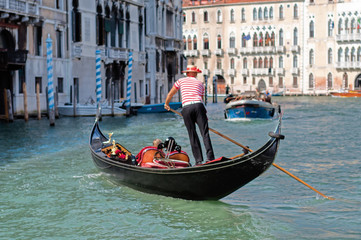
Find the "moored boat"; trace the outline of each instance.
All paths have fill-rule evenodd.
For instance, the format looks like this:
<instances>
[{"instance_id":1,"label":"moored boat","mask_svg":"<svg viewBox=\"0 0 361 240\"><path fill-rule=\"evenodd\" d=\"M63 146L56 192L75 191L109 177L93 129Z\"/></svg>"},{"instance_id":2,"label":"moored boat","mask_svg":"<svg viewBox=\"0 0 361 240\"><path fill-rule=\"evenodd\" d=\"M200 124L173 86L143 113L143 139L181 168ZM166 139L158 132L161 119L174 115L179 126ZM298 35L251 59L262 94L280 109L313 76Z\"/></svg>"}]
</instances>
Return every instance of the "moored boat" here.
<instances>
[{"instance_id":1,"label":"moored boat","mask_svg":"<svg viewBox=\"0 0 361 240\"><path fill-rule=\"evenodd\" d=\"M94 104L77 104L75 108L75 116L96 116L97 110L97 106ZM104 116L112 115L112 112L115 114L113 115L120 116L125 115L126 111L119 107L115 107L114 105L113 111L112 110L111 106L106 105L102 105L104 106L101 106L101 114ZM71 103L66 105L58 106L58 110L60 115L65 116L74 116L74 107Z\"/></svg>"},{"instance_id":2,"label":"moored boat","mask_svg":"<svg viewBox=\"0 0 361 240\"><path fill-rule=\"evenodd\" d=\"M164 108L164 103L159 103L161 104L146 104L137 109L137 112L140 113L156 113L169 112L165 109ZM178 109L182 107L182 103L180 102L170 102L169 105L172 109Z\"/></svg>"},{"instance_id":3,"label":"moored boat","mask_svg":"<svg viewBox=\"0 0 361 240\"><path fill-rule=\"evenodd\" d=\"M361 97L361 90L348 90L348 91L332 92L330 92L330 94L332 97L349 98L356 98Z\"/></svg>"},{"instance_id":4,"label":"moored boat","mask_svg":"<svg viewBox=\"0 0 361 240\"><path fill-rule=\"evenodd\" d=\"M91 132L90 139L90 149L93 161L95 165L99 170L108 174L108 176L118 183L140 191L155 194L193 200L218 200L232 193L259 176L271 166L274 161L279 145L280 139L282 139L281 130L281 115L278 124L274 132L269 133L271 138L258 150L244 154L240 154L230 158L222 157L207 163L200 165L185 167L172 167L172 164L166 168L152 168L142 167L134 163L134 161L119 161L108 156L104 150L108 147L103 142L109 142L108 138L104 136L99 127L98 121L96 121ZM116 143L119 148L128 155L133 154L121 144Z\"/></svg>"},{"instance_id":5,"label":"moored boat","mask_svg":"<svg viewBox=\"0 0 361 240\"><path fill-rule=\"evenodd\" d=\"M243 99L239 100L236 100L232 101L227 104L226 103L224 114L225 112L225 118L228 119L244 119L253 118L270 119L274 117L276 111L275 110L275 106L271 103L255 99Z\"/></svg>"}]
</instances>

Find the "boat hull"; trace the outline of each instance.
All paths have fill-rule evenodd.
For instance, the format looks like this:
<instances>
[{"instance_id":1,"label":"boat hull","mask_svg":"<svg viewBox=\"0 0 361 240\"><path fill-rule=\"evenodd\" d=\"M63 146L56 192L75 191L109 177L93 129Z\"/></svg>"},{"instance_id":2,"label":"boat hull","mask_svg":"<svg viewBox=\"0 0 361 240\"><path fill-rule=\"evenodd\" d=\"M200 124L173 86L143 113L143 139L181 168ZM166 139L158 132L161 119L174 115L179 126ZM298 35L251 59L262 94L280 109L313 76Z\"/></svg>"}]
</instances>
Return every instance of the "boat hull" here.
<instances>
[{"instance_id":1,"label":"boat hull","mask_svg":"<svg viewBox=\"0 0 361 240\"><path fill-rule=\"evenodd\" d=\"M330 93L332 97L347 98L357 98L361 97L361 91L359 91L353 90L355 91L343 92L334 92Z\"/></svg>"},{"instance_id":2,"label":"boat hull","mask_svg":"<svg viewBox=\"0 0 361 240\"><path fill-rule=\"evenodd\" d=\"M274 117L275 111L275 107L271 104L266 102L255 100L241 100L237 101L231 102L226 105L225 112L225 118L228 119L248 118L252 119L253 118L270 119Z\"/></svg>"},{"instance_id":3,"label":"boat hull","mask_svg":"<svg viewBox=\"0 0 361 240\"><path fill-rule=\"evenodd\" d=\"M100 131L97 122L93 129L90 140L90 148L93 161L96 167L103 172L107 173L112 180L118 183L143 192L191 200L217 200L226 196L235 191L259 176L270 167L274 160L279 146L279 139L273 137L262 147L256 151L245 155L245 156L193 167L161 169L146 168L117 161L108 158L100 151L103 141L107 140ZM280 134L280 122L275 132Z\"/></svg>"},{"instance_id":4,"label":"boat hull","mask_svg":"<svg viewBox=\"0 0 361 240\"><path fill-rule=\"evenodd\" d=\"M165 109L164 108L164 103L160 103L162 104L150 104L144 105L141 107L137 109L137 113L156 113L169 112ZM173 109L177 109L181 107L182 105L182 103L180 102L172 102L168 105Z\"/></svg>"},{"instance_id":5,"label":"boat hull","mask_svg":"<svg viewBox=\"0 0 361 240\"><path fill-rule=\"evenodd\" d=\"M75 112L75 116L96 116L97 111L97 107L94 105L77 105L76 108ZM71 105L66 105L62 106L58 106L58 110L60 115L65 116L74 116L74 107ZM103 106L101 109L101 114L104 116L108 116L112 115L112 110L110 106ZM114 115L118 115L117 116L126 114L125 110L118 107L114 107Z\"/></svg>"}]
</instances>

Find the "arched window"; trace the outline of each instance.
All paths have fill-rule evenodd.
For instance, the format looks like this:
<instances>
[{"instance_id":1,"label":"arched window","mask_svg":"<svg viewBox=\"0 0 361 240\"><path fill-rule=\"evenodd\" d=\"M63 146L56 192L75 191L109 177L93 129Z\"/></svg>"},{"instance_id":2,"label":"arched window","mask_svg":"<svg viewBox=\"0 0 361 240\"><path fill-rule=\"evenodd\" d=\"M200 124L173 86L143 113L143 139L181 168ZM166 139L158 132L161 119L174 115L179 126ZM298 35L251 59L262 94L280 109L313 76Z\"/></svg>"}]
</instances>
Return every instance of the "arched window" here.
<instances>
[{"instance_id":1,"label":"arched window","mask_svg":"<svg viewBox=\"0 0 361 240\"><path fill-rule=\"evenodd\" d=\"M269 18L272 19L273 19L273 7L270 7L269 14Z\"/></svg>"},{"instance_id":2,"label":"arched window","mask_svg":"<svg viewBox=\"0 0 361 240\"><path fill-rule=\"evenodd\" d=\"M183 36L183 46L184 44L183 49L186 50L187 50L187 43L186 38L187 37Z\"/></svg>"},{"instance_id":3,"label":"arched window","mask_svg":"<svg viewBox=\"0 0 361 240\"><path fill-rule=\"evenodd\" d=\"M345 50L345 57L344 55L345 62L349 62L349 49L348 46Z\"/></svg>"},{"instance_id":4,"label":"arched window","mask_svg":"<svg viewBox=\"0 0 361 240\"><path fill-rule=\"evenodd\" d=\"M273 68L273 57L270 57L269 64L269 68Z\"/></svg>"},{"instance_id":5,"label":"arched window","mask_svg":"<svg viewBox=\"0 0 361 240\"><path fill-rule=\"evenodd\" d=\"M195 35L193 38L193 50L197 50L197 38Z\"/></svg>"},{"instance_id":6,"label":"arched window","mask_svg":"<svg viewBox=\"0 0 361 240\"><path fill-rule=\"evenodd\" d=\"M242 8L241 13L241 19L242 21L246 21L245 10L246 9Z\"/></svg>"},{"instance_id":7,"label":"arched window","mask_svg":"<svg viewBox=\"0 0 361 240\"><path fill-rule=\"evenodd\" d=\"M356 58L356 49L353 47L352 46L351 53L351 62L355 62Z\"/></svg>"},{"instance_id":8,"label":"arched window","mask_svg":"<svg viewBox=\"0 0 361 240\"><path fill-rule=\"evenodd\" d=\"M314 38L314 23L312 20L309 25L309 30L310 30L309 34L310 38Z\"/></svg>"},{"instance_id":9,"label":"arched window","mask_svg":"<svg viewBox=\"0 0 361 240\"><path fill-rule=\"evenodd\" d=\"M192 17L192 23L196 23L196 15L194 11L193 11L191 15Z\"/></svg>"},{"instance_id":10,"label":"arched window","mask_svg":"<svg viewBox=\"0 0 361 240\"><path fill-rule=\"evenodd\" d=\"M229 43L230 48L235 48L235 36L234 32L231 32L230 36Z\"/></svg>"},{"instance_id":11,"label":"arched window","mask_svg":"<svg viewBox=\"0 0 361 240\"><path fill-rule=\"evenodd\" d=\"M245 39L246 37L244 33L242 35L242 40L241 41L242 45L241 43L242 48L246 47L247 46L246 42L247 44L247 40Z\"/></svg>"},{"instance_id":12,"label":"arched window","mask_svg":"<svg viewBox=\"0 0 361 240\"><path fill-rule=\"evenodd\" d=\"M345 33L348 34L349 32L349 20L350 19L346 18L345 23Z\"/></svg>"},{"instance_id":13,"label":"arched window","mask_svg":"<svg viewBox=\"0 0 361 240\"><path fill-rule=\"evenodd\" d=\"M261 20L262 20L262 16L263 18L262 13L262 9L261 6L258 10L258 19Z\"/></svg>"},{"instance_id":14,"label":"arched window","mask_svg":"<svg viewBox=\"0 0 361 240\"><path fill-rule=\"evenodd\" d=\"M293 10L293 15L294 19L297 19L298 17L298 6L299 5L295 4Z\"/></svg>"},{"instance_id":15,"label":"arched window","mask_svg":"<svg viewBox=\"0 0 361 240\"><path fill-rule=\"evenodd\" d=\"M328 51L328 64L332 64L333 60L332 62L333 57L333 53L331 48L329 48Z\"/></svg>"},{"instance_id":16,"label":"arched window","mask_svg":"<svg viewBox=\"0 0 361 240\"><path fill-rule=\"evenodd\" d=\"M309 76L309 89L313 89L314 87L314 78L312 72Z\"/></svg>"},{"instance_id":17,"label":"arched window","mask_svg":"<svg viewBox=\"0 0 361 240\"><path fill-rule=\"evenodd\" d=\"M222 40L221 35L217 35L217 49L221 49L222 47Z\"/></svg>"},{"instance_id":18,"label":"arched window","mask_svg":"<svg viewBox=\"0 0 361 240\"><path fill-rule=\"evenodd\" d=\"M279 34L279 46L283 46L284 42L283 44L283 29L280 29Z\"/></svg>"},{"instance_id":19,"label":"arched window","mask_svg":"<svg viewBox=\"0 0 361 240\"><path fill-rule=\"evenodd\" d=\"M255 7L253 10L253 19L254 21L257 20L257 11Z\"/></svg>"},{"instance_id":20,"label":"arched window","mask_svg":"<svg viewBox=\"0 0 361 240\"><path fill-rule=\"evenodd\" d=\"M190 36L188 36L187 43L188 47L187 45L188 50L192 50L192 40Z\"/></svg>"},{"instance_id":21,"label":"arched window","mask_svg":"<svg viewBox=\"0 0 361 240\"><path fill-rule=\"evenodd\" d=\"M268 32L266 32L265 39L265 46L269 46L271 41L271 38Z\"/></svg>"},{"instance_id":22,"label":"arched window","mask_svg":"<svg viewBox=\"0 0 361 240\"><path fill-rule=\"evenodd\" d=\"M282 4L279 8L279 18L282 19L284 18L283 7L283 6Z\"/></svg>"},{"instance_id":23,"label":"arched window","mask_svg":"<svg viewBox=\"0 0 361 240\"><path fill-rule=\"evenodd\" d=\"M297 68L298 66L298 59L297 55L294 55L293 58L293 68Z\"/></svg>"},{"instance_id":24,"label":"arched window","mask_svg":"<svg viewBox=\"0 0 361 240\"><path fill-rule=\"evenodd\" d=\"M258 67L261 68L262 68L263 64L263 61L261 57L260 57L258 61Z\"/></svg>"},{"instance_id":25,"label":"arched window","mask_svg":"<svg viewBox=\"0 0 361 240\"><path fill-rule=\"evenodd\" d=\"M338 62L341 63L343 59L343 55L342 57L343 53L343 49L341 48L339 48L338 53Z\"/></svg>"},{"instance_id":26,"label":"arched window","mask_svg":"<svg viewBox=\"0 0 361 240\"><path fill-rule=\"evenodd\" d=\"M352 33L356 32L356 23L354 17L351 21L351 33Z\"/></svg>"},{"instance_id":27,"label":"arched window","mask_svg":"<svg viewBox=\"0 0 361 240\"><path fill-rule=\"evenodd\" d=\"M332 74L330 73L328 73L327 80L327 86L328 90L332 89L333 87L333 83Z\"/></svg>"},{"instance_id":28,"label":"arched window","mask_svg":"<svg viewBox=\"0 0 361 240\"><path fill-rule=\"evenodd\" d=\"M298 30L296 27L293 32L293 45L296 46L298 45Z\"/></svg>"},{"instance_id":29,"label":"arched window","mask_svg":"<svg viewBox=\"0 0 361 240\"><path fill-rule=\"evenodd\" d=\"M230 22L233 23L235 22L234 9L231 9L230 12Z\"/></svg>"},{"instance_id":30,"label":"arched window","mask_svg":"<svg viewBox=\"0 0 361 240\"><path fill-rule=\"evenodd\" d=\"M276 33L272 32L271 37L271 46L275 46L275 34Z\"/></svg>"},{"instance_id":31,"label":"arched window","mask_svg":"<svg viewBox=\"0 0 361 240\"><path fill-rule=\"evenodd\" d=\"M264 9L264 19L267 20L268 18L268 9L266 6Z\"/></svg>"},{"instance_id":32,"label":"arched window","mask_svg":"<svg viewBox=\"0 0 361 240\"><path fill-rule=\"evenodd\" d=\"M347 90L348 86L348 74L346 73L344 73L343 78L343 82L344 88L346 88ZM355 89L357 87L355 83Z\"/></svg>"},{"instance_id":33,"label":"arched window","mask_svg":"<svg viewBox=\"0 0 361 240\"><path fill-rule=\"evenodd\" d=\"M309 65L312 67L314 63L314 51L312 48L309 53Z\"/></svg>"},{"instance_id":34,"label":"arched window","mask_svg":"<svg viewBox=\"0 0 361 240\"><path fill-rule=\"evenodd\" d=\"M260 47L263 46L263 33L260 33L259 40L259 45Z\"/></svg>"},{"instance_id":35,"label":"arched window","mask_svg":"<svg viewBox=\"0 0 361 240\"><path fill-rule=\"evenodd\" d=\"M209 21L208 18L208 11L204 11L203 15L204 21L204 22L208 22Z\"/></svg>"},{"instance_id":36,"label":"arched window","mask_svg":"<svg viewBox=\"0 0 361 240\"><path fill-rule=\"evenodd\" d=\"M253 60L253 68L256 69L257 67L257 60L255 57Z\"/></svg>"},{"instance_id":37,"label":"arched window","mask_svg":"<svg viewBox=\"0 0 361 240\"><path fill-rule=\"evenodd\" d=\"M253 47L257 47L258 45L258 38L256 33L254 33L253 38Z\"/></svg>"},{"instance_id":38,"label":"arched window","mask_svg":"<svg viewBox=\"0 0 361 240\"><path fill-rule=\"evenodd\" d=\"M231 58L230 63L230 68L233 69L235 68L235 62L234 58Z\"/></svg>"},{"instance_id":39,"label":"arched window","mask_svg":"<svg viewBox=\"0 0 361 240\"><path fill-rule=\"evenodd\" d=\"M218 10L217 13L217 22L220 23L222 22L222 15L221 10Z\"/></svg>"},{"instance_id":40,"label":"arched window","mask_svg":"<svg viewBox=\"0 0 361 240\"><path fill-rule=\"evenodd\" d=\"M279 68L283 68L283 56L280 56L279 59Z\"/></svg>"},{"instance_id":41,"label":"arched window","mask_svg":"<svg viewBox=\"0 0 361 240\"><path fill-rule=\"evenodd\" d=\"M247 58L243 58L243 68L246 69L247 69Z\"/></svg>"},{"instance_id":42,"label":"arched window","mask_svg":"<svg viewBox=\"0 0 361 240\"><path fill-rule=\"evenodd\" d=\"M218 58L217 59L217 67L216 65L217 69L222 69L222 59Z\"/></svg>"},{"instance_id":43,"label":"arched window","mask_svg":"<svg viewBox=\"0 0 361 240\"><path fill-rule=\"evenodd\" d=\"M333 33L333 27L334 29L333 22L331 19L328 21L328 37L332 37Z\"/></svg>"},{"instance_id":44,"label":"arched window","mask_svg":"<svg viewBox=\"0 0 361 240\"><path fill-rule=\"evenodd\" d=\"M357 23L358 21L357 26L357 33L360 33L361 32L360 28L361 30L361 18L358 18L358 19Z\"/></svg>"},{"instance_id":45,"label":"arched window","mask_svg":"<svg viewBox=\"0 0 361 240\"><path fill-rule=\"evenodd\" d=\"M203 36L203 49L208 50L209 48L209 39L208 34L205 33Z\"/></svg>"},{"instance_id":46,"label":"arched window","mask_svg":"<svg viewBox=\"0 0 361 240\"><path fill-rule=\"evenodd\" d=\"M361 62L361 47L358 47L357 54L357 62Z\"/></svg>"},{"instance_id":47,"label":"arched window","mask_svg":"<svg viewBox=\"0 0 361 240\"><path fill-rule=\"evenodd\" d=\"M264 68L268 68L268 59L269 58L265 57L264 62Z\"/></svg>"},{"instance_id":48,"label":"arched window","mask_svg":"<svg viewBox=\"0 0 361 240\"><path fill-rule=\"evenodd\" d=\"M341 34L343 29L342 26L342 19L339 19L338 26L338 34Z\"/></svg>"}]
</instances>

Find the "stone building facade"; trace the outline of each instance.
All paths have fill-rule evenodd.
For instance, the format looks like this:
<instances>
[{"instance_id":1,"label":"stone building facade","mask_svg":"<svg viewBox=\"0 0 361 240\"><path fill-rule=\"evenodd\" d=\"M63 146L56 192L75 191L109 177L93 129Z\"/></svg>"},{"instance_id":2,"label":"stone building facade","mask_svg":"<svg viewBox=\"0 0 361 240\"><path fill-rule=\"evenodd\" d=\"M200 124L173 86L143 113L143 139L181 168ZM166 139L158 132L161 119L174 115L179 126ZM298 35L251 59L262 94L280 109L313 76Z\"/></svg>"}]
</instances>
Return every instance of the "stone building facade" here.
<instances>
[{"instance_id":1,"label":"stone building facade","mask_svg":"<svg viewBox=\"0 0 361 240\"><path fill-rule=\"evenodd\" d=\"M129 52L133 52L132 84L131 102L144 103L155 103L164 101L169 88L180 74L183 61L181 44L182 40L182 0L159 0L155 1L141 0L36 0L0 0L0 31L1 35L0 48L0 85L2 94L4 89L10 89L12 96L13 110L15 115L23 115L24 107L22 82L26 82L28 101L28 110L30 114L37 112L36 93L36 83L40 83L40 109L46 112L47 104L46 94L47 78L46 53L46 40L49 36L53 43L53 75L54 87L57 91L59 105L75 102L79 104L93 103L96 99L95 58L95 50L101 50L102 102L109 105L113 95L116 101L126 99L129 58ZM4 98L0 94L0 115L4 115Z\"/></svg>"},{"instance_id":2,"label":"stone building facade","mask_svg":"<svg viewBox=\"0 0 361 240\"><path fill-rule=\"evenodd\" d=\"M357 23L361 10L356 1L348 0L337 1L329 0L239 0L193 1L183 2L184 19L183 31L184 53L190 63L194 63L200 67L208 78L216 77L218 84L218 93L224 93L228 84L232 92L237 93L258 88L262 90L268 89L274 92L282 92L286 94L328 94L328 92L347 88L356 88L360 86L358 73L360 73L358 47L361 40ZM341 20L341 27L340 33L334 30ZM347 23L350 29L347 33L341 28L346 28ZM208 92L214 91L210 85Z\"/></svg>"}]
</instances>

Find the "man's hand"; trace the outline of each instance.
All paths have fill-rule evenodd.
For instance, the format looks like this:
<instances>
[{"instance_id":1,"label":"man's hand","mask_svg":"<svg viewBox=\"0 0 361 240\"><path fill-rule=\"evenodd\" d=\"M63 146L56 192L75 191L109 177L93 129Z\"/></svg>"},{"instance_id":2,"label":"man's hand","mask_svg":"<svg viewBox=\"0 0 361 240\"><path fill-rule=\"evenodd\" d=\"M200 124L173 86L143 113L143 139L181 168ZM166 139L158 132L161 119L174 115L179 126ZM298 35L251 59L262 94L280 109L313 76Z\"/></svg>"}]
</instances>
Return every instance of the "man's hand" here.
<instances>
[{"instance_id":1,"label":"man's hand","mask_svg":"<svg viewBox=\"0 0 361 240\"><path fill-rule=\"evenodd\" d=\"M170 106L168 104L164 104L164 108L168 111L170 111Z\"/></svg>"}]
</instances>

